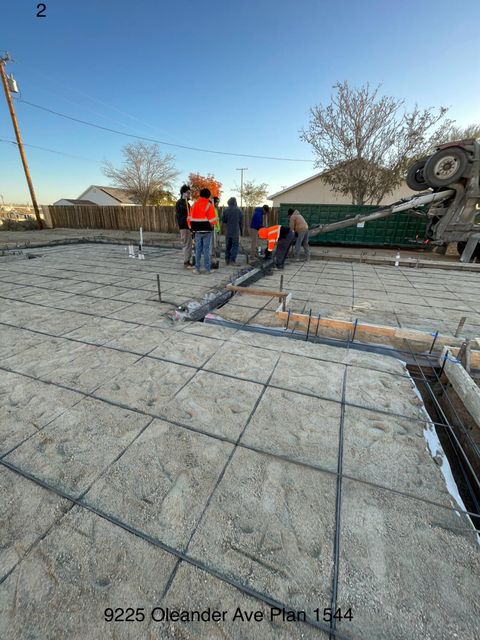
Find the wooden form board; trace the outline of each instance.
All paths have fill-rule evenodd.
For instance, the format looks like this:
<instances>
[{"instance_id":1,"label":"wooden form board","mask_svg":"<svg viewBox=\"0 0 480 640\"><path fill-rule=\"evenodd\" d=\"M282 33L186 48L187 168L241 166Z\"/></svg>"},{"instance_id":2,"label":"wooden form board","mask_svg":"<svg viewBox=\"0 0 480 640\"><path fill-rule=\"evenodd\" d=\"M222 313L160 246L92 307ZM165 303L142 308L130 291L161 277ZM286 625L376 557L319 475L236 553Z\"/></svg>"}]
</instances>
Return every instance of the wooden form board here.
<instances>
[{"instance_id":1,"label":"wooden form board","mask_svg":"<svg viewBox=\"0 0 480 640\"><path fill-rule=\"evenodd\" d=\"M444 372L461 401L476 423L480 428L480 389L472 378L458 361L448 358L444 362ZM476 352L479 356L480 352Z\"/></svg>"},{"instance_id":2,"label":"wooden form board","mask_svg":"<svg viewBox=\"0 0 480 640\"><path fill-rule=\"evenodd\" d=\"M363 334L385 338L387 343L389 338L400 340L405 339L413 342L432 343L434 338L434 334L417 330L380 325L376 325L358 322L356 326L356 335ZM310 321L310 331L315 332L317 326L338 330L349 331L353 331L355 327L355 322L340 319L328 318L321 318L318 320L317 316L312 315L310 319L308 315L296 313L290 313L290 317L289 321L292 327L296 324L303 328L307 328ZM460 338L438 334L435 343L436 351L446 345L456 345L460 346L464 340ZM276 316L281 320L286 322L289 315L287 311L276 311Z\"/></svg>"},{"instance_id":3,"label":"wooden form board","mask_svg":"<svg viewBox=\"0 0 480 640\"><path fill-rule=\"evenodd\" d=\"M247 295L257 295L271 297L282 298L286 298L288 294L286 291L275 291L263 289L259 289L248 287L243 287L229 284L225 286L227 290Z\"/></svg>"},{"instance_id":4,"label":"wooden form board","mask_svg":"<svg viewBox=\"0 0 480 640\"><path fill-rule=\"evenodd\" d=\"M442 367L446 353L448 349L449 355L453 358L457 358L459 351L459 347L445 346L442 351L439 361L440 366ZM470 354L471 362L471 369L480 369L480 350L471 350Z\"/></svg>"}]
</instances>

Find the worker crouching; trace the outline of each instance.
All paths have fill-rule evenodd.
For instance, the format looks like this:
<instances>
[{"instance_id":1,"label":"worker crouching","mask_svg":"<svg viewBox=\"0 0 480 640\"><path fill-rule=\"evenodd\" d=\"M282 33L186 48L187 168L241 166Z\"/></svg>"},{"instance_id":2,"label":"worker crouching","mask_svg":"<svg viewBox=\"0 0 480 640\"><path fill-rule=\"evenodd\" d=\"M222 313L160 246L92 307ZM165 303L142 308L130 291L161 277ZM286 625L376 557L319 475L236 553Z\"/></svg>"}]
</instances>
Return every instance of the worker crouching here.
<instances>
[{"instance_id":1,"label":"worker crouching","mask_svg":"<svg viewBox=\"0 0 480 640\"><path fill-rule=\"evenodd\" d=\"M212 232L216 219L216 214L214 206L210 201L211 193L209 189L204 188L200 192L200 196L189 211L187 222L190 229L195 235L195 268L194 273L199 275L200 271L202 253L204 257L205 271L207 274L211 273L211 253L210 248L212 236Z\"/></svg>"},{"instance_id":2,"label":"worker crouching","mask_svg":"<svg viewBox=\"0 0 480 640\"><path fill-rule=\"evenodd\" d=\"M289 227L281 225L276 225L259 229L258 236L261 239L267 240L267 249L265 255L265 259L269 258L276 247L274 259L275 261L275 266L279 269L283 269L286 257L287 257L288 251L295 237L293 232Z\"/></svg>"}]
</instances>

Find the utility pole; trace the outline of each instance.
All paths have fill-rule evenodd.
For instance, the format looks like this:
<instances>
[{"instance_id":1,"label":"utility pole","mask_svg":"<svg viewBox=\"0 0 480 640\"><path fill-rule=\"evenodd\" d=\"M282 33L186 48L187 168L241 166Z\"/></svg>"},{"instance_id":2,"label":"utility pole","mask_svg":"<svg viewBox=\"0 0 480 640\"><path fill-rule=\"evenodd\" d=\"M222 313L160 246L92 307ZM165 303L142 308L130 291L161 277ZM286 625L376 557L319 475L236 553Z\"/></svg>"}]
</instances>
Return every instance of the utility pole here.
<instances>
[{"instance_id":1,"label":"utility pole","mask_svg":"<svg viewBox=\"0 0 480 640\"><path fill-rule=\"evenodd\" d=\"M236 170L240 171L241 173L241 180L240 199L240 207L242 207L243 203L243 172L246 170L248 170L248 168L237 168Z\"/></svg>"},{"instance_id":2,"label":"utility pole","mask_svg":"<svg viewBox=\"0 0 480 640\"><path fill-rule=\"evenodd\" d=\"M8 53L4 57L0 57L0 73L12 121L23 166L37 222L39 229L43 229L43 224L38 205L25 154L17 120L11 96L7 77L5 71L5 63L9 62L11 59Z\"/></svg>"}]
</instances>

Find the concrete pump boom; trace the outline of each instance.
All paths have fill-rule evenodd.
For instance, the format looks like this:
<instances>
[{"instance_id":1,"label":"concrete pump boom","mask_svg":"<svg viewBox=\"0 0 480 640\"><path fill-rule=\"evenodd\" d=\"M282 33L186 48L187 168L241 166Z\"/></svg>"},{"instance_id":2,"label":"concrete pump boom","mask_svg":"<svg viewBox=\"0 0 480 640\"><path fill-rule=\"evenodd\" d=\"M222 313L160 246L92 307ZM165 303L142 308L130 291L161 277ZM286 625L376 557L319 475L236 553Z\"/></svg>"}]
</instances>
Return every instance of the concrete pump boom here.
<instances>
[{"instance_id":1,"label":"concrete pump boom","mask_svg":"<svg viewBox=\"0 0 480 640\"><path fill-rule=\"evenodd\" d=\"M327 233L338 229L345 228L364 222L385 218L399 212L404 211L423 205L446 200L454 195L455 191L451 190L447 190L436 193L430 193L401 200L374 212L365 215L359 214L351 218L327 224L312 227L309 232L309 237L313 237L322 233Z\"/></svg>"}]
</instances>

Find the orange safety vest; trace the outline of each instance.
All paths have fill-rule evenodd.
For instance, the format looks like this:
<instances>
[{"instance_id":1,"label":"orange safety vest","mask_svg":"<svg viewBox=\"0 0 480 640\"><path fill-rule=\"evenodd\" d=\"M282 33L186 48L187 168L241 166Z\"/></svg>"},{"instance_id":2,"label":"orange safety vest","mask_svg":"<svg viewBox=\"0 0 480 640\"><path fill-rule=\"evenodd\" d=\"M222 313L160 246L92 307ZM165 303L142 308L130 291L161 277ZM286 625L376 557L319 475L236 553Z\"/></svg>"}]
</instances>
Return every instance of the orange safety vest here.
<instances>
[{"instance_id":1,"label":"orange safety vest","mask_svg":"<svg viewBox=\"0 0 480 640\"><path fill-rule=\"evenodd\" d=\"M280 235L281 225L275 225L273 226L259 229L258 233L258 237L262 239L266 239L268 243L268 251L272 252L274 250L275 246L278 241Z\"/></svg>"},{"instance_id":2,"label":"orange safety vest","mask_svg":"<svg viewBox=\"0 0 480 640\"><path fill-rule=\"evenodd\" d=\"M188 227L192 229L193 231L198 230L211 231L212 226L215 224L216 216L215 210L213 205L207 198L199 197L197 200L189 210L187 220Z\"/></svg>"}]
</instances>

